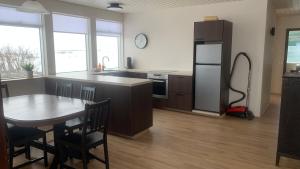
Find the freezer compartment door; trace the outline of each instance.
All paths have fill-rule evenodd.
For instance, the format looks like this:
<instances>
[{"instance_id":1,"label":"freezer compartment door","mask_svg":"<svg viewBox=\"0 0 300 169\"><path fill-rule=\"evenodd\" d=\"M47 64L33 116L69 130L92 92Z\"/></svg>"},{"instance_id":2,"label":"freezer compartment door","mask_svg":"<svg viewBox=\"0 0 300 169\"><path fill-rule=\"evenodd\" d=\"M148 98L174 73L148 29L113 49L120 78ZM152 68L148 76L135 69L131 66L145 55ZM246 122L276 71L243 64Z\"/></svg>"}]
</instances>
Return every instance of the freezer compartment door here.
<instances>
[{"instance_id":1,"label":"freezer compartment door","mask_svg":"<svg viewBox=\"0 0 300 169\"><path fill-rule=\"evenodd\" d=\"M216 113L220 112L220 90L221 66L215 65L198 65L196 66L195 79L195 100L194 109L197 110L207 111L212 112L216 112Z\"/></svg>"},{"instance_id":2,"label":"freezer compartment door","mask_svg":"<svg viewBox=\"0 0 300 169\"><path fill-rule=\"evenodd\" d=\"M200 44L196 46L196 64L221 64L222 52L222 44Z\"/></svg>"}]
</instances>

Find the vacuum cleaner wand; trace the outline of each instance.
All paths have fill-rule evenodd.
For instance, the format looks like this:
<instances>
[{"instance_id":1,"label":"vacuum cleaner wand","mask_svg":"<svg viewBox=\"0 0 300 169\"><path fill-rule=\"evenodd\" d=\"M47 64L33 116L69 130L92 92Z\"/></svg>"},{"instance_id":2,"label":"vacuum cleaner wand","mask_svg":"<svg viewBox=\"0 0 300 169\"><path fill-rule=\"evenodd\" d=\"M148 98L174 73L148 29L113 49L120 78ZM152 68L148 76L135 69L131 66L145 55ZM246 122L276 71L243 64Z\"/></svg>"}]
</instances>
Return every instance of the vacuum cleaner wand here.
<instances>
[{"instance_id":1,"label":"vacuum cleaner wand","mask_svg":"<svg viewBox=\"0 0 300 169\"><path fill-rule=\"evenodd\" d=\"M228 107L225 114L230 115L241 117L242 114L245 118L252 119L254 118L253 113L248 109L249 105L250 91L251 82L252 64L250 59L246 52L241 52L239 53L238 53L234 60L231 72L230 71L230 76L229 87L232 91L240 94L241 96L241 98L231 102ZM231 82L235 72L237 62L239 58L244 57L245 57L249 65L249 67L247 88L246 94L242 91L234 88L231 84ZM232 106L235 104L240 102L244 100L245 98L246 100L246 105L244 106Z\"/></svg>"}]
</instances>

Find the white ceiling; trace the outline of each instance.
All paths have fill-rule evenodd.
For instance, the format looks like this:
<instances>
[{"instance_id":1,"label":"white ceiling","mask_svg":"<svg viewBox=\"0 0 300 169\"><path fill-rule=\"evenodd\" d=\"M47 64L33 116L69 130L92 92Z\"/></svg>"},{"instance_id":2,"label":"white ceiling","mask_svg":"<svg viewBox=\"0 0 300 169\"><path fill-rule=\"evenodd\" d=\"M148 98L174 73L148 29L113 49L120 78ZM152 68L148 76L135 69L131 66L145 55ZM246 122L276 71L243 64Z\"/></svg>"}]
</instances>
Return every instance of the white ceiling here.
<instances>
[{"instance_id":1,"label":"white ceiling","mask_svg":"<svg viewBox=\"0 0 300 169\"><path fill-rule=\"evenodd\" d=\"M216 3L224 2L237 1L241 1L239 0L60 0L62 1L88 6L94 7L102 9L106 9L106 8L110 2L117 2L121 3L124 9L119 12L125 13L144 12L142 11L161 9L172 8L189 6Z\"/></svg>"},{"instance_id":2,"label":"white ceiling","mask_svg":"<svg viewBox=\"0 0 300 169\"><path fill-rule=\"evenodd\" d=\"M281 15L282 13L283 15L290 14L300 14L300 0L274 0L274 3L276 10L277 8L276 13Z\"/></svg>"}]
</instances>

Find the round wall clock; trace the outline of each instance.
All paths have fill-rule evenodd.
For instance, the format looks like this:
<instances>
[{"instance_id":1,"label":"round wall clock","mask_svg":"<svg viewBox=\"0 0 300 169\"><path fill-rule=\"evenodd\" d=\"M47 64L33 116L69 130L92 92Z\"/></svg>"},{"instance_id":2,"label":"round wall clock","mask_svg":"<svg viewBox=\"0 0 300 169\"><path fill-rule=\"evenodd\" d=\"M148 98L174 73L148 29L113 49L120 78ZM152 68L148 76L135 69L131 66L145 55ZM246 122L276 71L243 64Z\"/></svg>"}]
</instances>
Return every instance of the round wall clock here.
<instances>
[{"instance_id":1,"label":"round wall clock","mask_svg":"<svg viewBox=\"0 0 300 169\"><path fill-rule=\"evenodd\" d=\"M144 49L147 45L148 43L148 39L146 35L142 33L141 33L137 35L136 35L135 39L135 43L136 47L140 49Z\"/></svg>"}]
</instances>

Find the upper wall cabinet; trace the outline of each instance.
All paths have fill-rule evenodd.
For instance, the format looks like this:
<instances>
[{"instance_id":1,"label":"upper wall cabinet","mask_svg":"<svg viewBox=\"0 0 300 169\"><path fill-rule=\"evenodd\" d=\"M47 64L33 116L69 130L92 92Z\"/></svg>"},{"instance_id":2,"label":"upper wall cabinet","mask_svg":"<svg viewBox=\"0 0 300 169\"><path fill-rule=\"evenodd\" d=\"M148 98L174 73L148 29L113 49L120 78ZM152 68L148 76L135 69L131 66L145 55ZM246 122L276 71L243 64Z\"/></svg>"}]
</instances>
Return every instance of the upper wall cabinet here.
<instances>
[{"instance_id":1,"label":"upper wall cabinet","mask_svg":"<svg viewBox=\"0 0 300 169\"><path fill-rule=\"evenodd\" d=\"M206 41L204 42L213 41L222 41L223 39L224 25L226 21L220 20L216 20L218 21L211 21L199 22L195 22L194 27L194 40L197 41Z\"/></svg>"}]
</instances>

